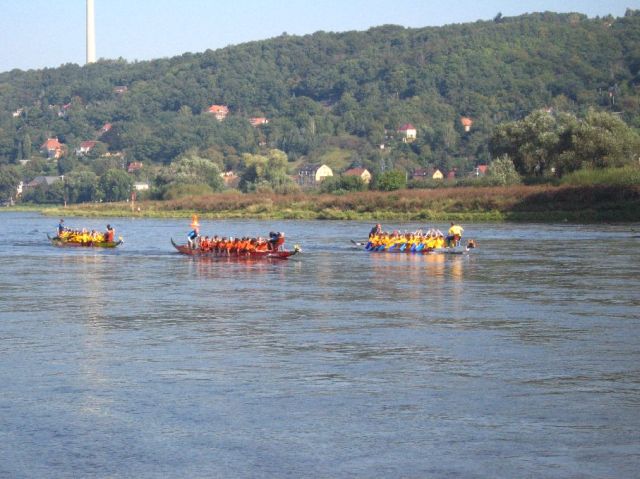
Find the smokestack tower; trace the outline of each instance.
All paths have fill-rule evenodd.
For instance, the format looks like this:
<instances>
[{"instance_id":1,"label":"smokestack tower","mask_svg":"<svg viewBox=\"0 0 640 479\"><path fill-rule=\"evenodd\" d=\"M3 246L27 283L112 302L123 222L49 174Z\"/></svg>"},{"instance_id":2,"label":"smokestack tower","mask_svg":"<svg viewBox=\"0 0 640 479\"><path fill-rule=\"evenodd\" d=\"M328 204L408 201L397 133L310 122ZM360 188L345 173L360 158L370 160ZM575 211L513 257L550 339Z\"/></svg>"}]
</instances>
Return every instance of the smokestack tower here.
<instances>
[{"instance_id":1,"label":"smokestack tower","mask_svg":"<svg viewBox=\"0 0 640 479\"><path fill-rule=\"evenodd\" d=\"M87 0L86 3L86 62L87 64L96 62L96 54L95 31L95 23L94 0Z\"/></svg>"}]
</instances>

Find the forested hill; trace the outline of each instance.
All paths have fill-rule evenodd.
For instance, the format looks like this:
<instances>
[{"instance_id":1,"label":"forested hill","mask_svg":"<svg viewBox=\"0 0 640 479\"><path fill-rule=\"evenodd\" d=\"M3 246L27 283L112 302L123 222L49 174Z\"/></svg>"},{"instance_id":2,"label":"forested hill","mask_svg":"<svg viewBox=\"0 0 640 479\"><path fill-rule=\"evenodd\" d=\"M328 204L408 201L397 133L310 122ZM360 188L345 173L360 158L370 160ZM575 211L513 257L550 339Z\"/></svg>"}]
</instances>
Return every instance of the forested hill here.
<instances>
[{"instance_id":1,"label":"forested hill","mask_svg":"<svg viewBox=\"0 0 640 479\"><path fill-rule=\"evenodd\" d=\"M521 118L539 107L578 113L592 108L616 112L631 126L640 128L640 11L628 11L624 17L589 18L580 14L539 13L450 26L413 29L387 25L360 32L333 33L319 32L302 37L285 35L276 38L160 60L130 63L123 60L104 60L85 66L70 64L50 69L0 73L0 163L14 163L35 153L47 138L56 136L72 153L83 140L100 140L109 151L123 151L128 161L169 163L188 150L231 167L239 166L241 154L274 147L286 151L290 161L340 160L347 164L408 168L432 165L470 170L475 163L488 161L487 139L496 123ZM409 145L397 141L397 129L408 122L417 128L417 140ZM205 112L213 104L228 106L229 113L224 122ZM252 117L266 117L269 123L253 128L248 120ZM472 118L471 131L465 132L460 117ZM112 129L100 136L99 129L110 122Z\"/></svg>"}]
</instances>

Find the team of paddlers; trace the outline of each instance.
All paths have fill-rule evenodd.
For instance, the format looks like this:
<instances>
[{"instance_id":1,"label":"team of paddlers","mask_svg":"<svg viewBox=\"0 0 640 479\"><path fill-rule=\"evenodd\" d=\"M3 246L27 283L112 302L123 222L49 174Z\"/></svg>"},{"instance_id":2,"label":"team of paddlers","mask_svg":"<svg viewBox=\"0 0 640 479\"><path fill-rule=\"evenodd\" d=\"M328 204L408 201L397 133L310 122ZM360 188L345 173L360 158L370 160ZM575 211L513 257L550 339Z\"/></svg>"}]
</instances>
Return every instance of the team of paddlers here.
<instances>
[{"instance_id":1,"label":"team of paddlers","mask_svg":"<svg viewBox=\"0 0 640 479\"><path fill-rule=\"evenodd\" d=\"M81 229L76 229L65 227L63 218L61 219L57 229L57 239L64 242L71 243L77 243L85 245L96 243L110 243L115 241L115 229L110 225L106 225L106 232L100 232L96 230L89 230L85 228Z\"/></svg>"},{"instance_id":2,"label":"team of paddlers","mask_svg":"<svg viewBox=\"0 0 640 479\"><path fill-rule=\"evenodd\" d=\"M464 229L459 225L452 222L450 227L446 236L440 230L431 228L426 231L420 230L413 232L406 232L402 233L398 231L388 232L383 231L379 223L370 231L368 241L365 247L366 249L376 251L390 251L413 252L427 251L449 247L454 247L459 245Z\"/></svg>"},{"instance_id":3,"label":"team of paddlers","mask_svg":"<svg viewBox=\"0 0 640 479\"><path fill-rule=\"evenodd\" d=\"M220 255L232 255L245 254L257 252L279 251L282 247L285 241L285 235L281 232L270 232L268 238L256 237L237 237L203 236L200 233L198 218L194 214L191 225L192 229L187 236L187 243L191 249L198 249L203 253L212 253Z\"/></svg>"}]
</instances>

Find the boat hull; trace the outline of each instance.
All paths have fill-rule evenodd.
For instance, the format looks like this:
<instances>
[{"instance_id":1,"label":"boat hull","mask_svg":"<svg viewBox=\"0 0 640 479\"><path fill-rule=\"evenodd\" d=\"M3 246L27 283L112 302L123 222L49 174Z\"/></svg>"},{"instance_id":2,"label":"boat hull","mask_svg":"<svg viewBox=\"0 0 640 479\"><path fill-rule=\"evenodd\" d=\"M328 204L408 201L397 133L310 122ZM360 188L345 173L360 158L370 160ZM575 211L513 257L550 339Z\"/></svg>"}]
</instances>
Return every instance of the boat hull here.
<instances>
[{"instance_id":1,"label":"boat hull","mask_svg":"<svg viewBox=\"0 0 640 479\"><path fill-rule=\"evenodd\" d=\"M294 249L293 251L275 251L253 252L231 253L230 254L211 251L203 251L199 249L194 249L185 244L183 245L176 244L172 238L171 243L178 252L187 256L207 258L219 258L245 260L268 259L286 259L298 253L298 249Z\"/></svg>"},{"instance_id":2,"label":"boat hull","mask_svg":"<svg viewBox=\"0 0 640 479\"><path fill-rule=\"evenodd\" d=\"M460 246L440 248L424 248L418 251L412 251L405 248L404 250L398 247L390 249L366 249L367 242L359 242L352 240L353 244L367 251L374 253L403 254L423 255L430 254L444 254L461 255L470 253L474 249L467 246Z\"/></svg>"},{"instance_id":3,"label":"boat hull","mask_svg":"<svg viewBox=\"0 0 640 479\"><path fill-rule=\"evenodd\" d=\"M54 246L59 247L86 248L115 248L124 242L121 240L110 242L90 242L84 243L72 242L63 240L58 237L52 237L49 235L47 235L48 238Z\"/></svg>"}]
</instances>

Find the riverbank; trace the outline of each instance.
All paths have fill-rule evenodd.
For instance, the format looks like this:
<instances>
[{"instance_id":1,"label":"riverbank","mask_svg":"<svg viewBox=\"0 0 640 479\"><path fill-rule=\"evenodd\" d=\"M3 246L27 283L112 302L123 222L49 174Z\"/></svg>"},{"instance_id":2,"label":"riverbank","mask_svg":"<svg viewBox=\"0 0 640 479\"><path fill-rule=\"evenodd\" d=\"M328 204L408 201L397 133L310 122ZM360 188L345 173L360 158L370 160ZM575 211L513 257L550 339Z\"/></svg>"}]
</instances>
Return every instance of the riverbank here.
<instances>
[{"instance_id":1,"label":"riverbank","mask_svg":"<svg viewBox=\"0 0 640 479\"><path fill-rule=\"evenodd\" d=\"M37 211L54 216L111 217L155 217L180 218L198 214L205 219L290 219L412 221L416 220L449 221L469 221L624 222L640 221L640 186L559 186L539 185L510 187L470 187L411 190L388 192L369 191L337 195L303 193L291 195L223 193L165 201L145 201L132 203L97 203L62 206L21 205L5 209Z\"/></svg>"}]
</instances>

